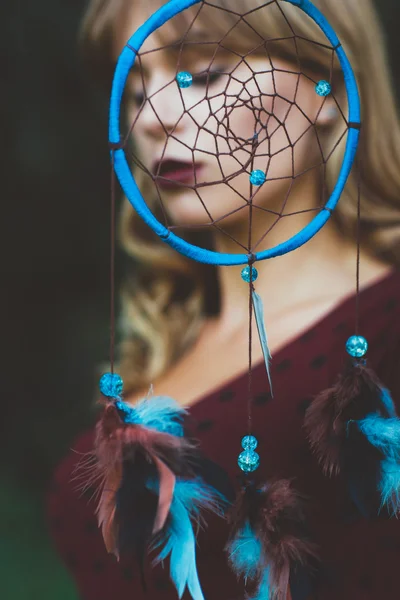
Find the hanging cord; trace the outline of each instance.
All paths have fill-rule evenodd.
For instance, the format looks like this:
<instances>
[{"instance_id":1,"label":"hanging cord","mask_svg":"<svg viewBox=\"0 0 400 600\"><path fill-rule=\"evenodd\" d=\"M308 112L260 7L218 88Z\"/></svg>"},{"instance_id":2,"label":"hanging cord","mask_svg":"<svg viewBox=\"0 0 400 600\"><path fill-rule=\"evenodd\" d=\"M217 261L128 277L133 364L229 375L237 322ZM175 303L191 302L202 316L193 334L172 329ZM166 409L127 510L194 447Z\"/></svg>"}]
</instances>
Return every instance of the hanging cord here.
<instances>
[{"instance_id":1,"label":"hanging cord","mask_svg":"<svg viewBox=\"0 0 400 600\"><path fill-rule=\"evenodd\" d=\"M253 255L250 255L249 262L250 271L249 294L249 334L248 357L249 368L248 371L248 401L247 405L248 419L248 435L251 435L252 425L252 328L253 308L253 304L252 295L254 288L252 281L253 277L253 269L252 265L254 261Z\"/></svg>"},{"instance_id":2,"label":"hanging cord","mask_svg":"<svg viewBox=\"0 0 400 600\"><path fill-rule=\"evenodd\" d=\"M110 220L111 224L110 239L110 317L110 346L109 350L110 360L110 372L114 374L115 332L115 207L116 205L114 159L114 148L111 151L111 216Z\"/></svg>"},{"instance_id":3,"label":"hanging cord","mask_svg":"<svg viewBox=\"0 0 400 600\"><path fill-rule=\"evenodd\" d=\"M360 150L356 157L357 181L357 213L356 236L357 251L356 266L356 288L355 311L355 335L359 335L360 315L359 307L360 285L360 254L361 232L361 155Z\"/></svg>"},{"instance_id":4,"label":"hanging cord","mask_svg":"<svg viewBox=\"0 0 400 600\"><path fill-rule=\"evenodd\" d=\"M248 435L251 435L252 431L252 329L253 307L253 301L252 294L254 290L253 279L253 265L255 261L255 256L252 252L252 230L253 208L253 185L250 180L249 211L248 244L249 253L248 258L248 264L250 268L249 289L249 332L248 361L249 365L248 372L248 396L247 407L248 429ZM252 147L251 170L253 170L255 153L258 145L258 136L256 130L255 131L252 140Z\"/></svg>"}]
</instances>

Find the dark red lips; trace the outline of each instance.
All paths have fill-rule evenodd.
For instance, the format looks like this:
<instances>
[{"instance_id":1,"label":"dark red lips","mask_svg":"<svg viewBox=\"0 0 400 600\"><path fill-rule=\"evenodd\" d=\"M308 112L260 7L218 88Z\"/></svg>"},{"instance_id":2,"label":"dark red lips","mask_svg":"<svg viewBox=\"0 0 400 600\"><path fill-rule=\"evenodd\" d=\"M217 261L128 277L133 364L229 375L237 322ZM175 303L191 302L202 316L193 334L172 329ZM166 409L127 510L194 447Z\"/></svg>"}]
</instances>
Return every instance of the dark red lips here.
<instances>
[{"instance_id":1,"label":"dark red lips","mask_svg":"<svg viewBox=\"0 0 400 600\"><path fill-rule=\"evenodd\" d=\"M198 183L198 177L199 173L202 168L202 164L176 160L174 159L165 159L154 164L153 173L160 188L170 189L179 187L182 185L195 185L195 174Z\"/></svg>"}]
</instances>

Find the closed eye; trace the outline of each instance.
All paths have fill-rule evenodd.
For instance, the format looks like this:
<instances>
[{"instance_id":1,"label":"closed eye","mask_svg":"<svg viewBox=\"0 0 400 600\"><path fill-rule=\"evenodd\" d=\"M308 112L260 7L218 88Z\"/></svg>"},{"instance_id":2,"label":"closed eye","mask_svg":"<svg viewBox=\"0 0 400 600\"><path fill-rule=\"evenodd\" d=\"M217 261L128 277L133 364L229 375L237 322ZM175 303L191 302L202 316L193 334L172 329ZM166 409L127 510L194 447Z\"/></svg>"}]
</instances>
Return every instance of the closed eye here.
<instances>
[{"instance_id":1,"label":"closed eye","mask_svg":"<svg viewBox=\"0 0 400 600\"><path fill-rule=\"evenodd\" d=\"M143 103L145 99L145 95L144 95L143 91L126 90L125 93L124 98L125 102L130 103L132 103L137 106L141 106Z\"/></svg>"},{"instance_id":2,"label":"closed eye","mask_svg":"<svg viewBox=\"0 0 400 600\"><path fill-rule=\"evenodd\" d=\"M215 84L222 76L226 74L223 69L219 69L213 71L209 70L202 72L193 75L193 85L203 86Z\"/></svg>"}]
</instances>

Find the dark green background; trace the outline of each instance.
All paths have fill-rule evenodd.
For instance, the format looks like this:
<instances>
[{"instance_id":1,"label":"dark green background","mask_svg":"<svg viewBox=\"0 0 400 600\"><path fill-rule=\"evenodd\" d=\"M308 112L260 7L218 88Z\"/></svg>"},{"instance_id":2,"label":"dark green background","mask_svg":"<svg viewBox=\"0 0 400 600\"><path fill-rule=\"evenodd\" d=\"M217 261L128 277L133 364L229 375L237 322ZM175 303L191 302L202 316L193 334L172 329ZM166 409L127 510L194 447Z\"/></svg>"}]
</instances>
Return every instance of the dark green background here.
<instances>
[{"instance_id":1,"label":"dark green background","mask_svg":"<svg viewBox=\"0 0 400 600\"><path fill-rule=\"evenodd\" d=\"M76 50L76 30L86 2L80 0L2 0L0 4L1 152L2 293L1 360L2 369L0 525L0 596L6 600L75 600L77 596L72 582L53 551L47 534L43 508L43 494L55 465L66 452L74 436L91 422L96 381L95 367L108 356L109 232L109 166L107 144L107 100L88 83ZM395 58L400 56L399 22L400 10L398 0L378 0L388 37L396 84L400 88L400 68ZM121 277L122 261L120 256L117 280Z\"/></svg>"}]
</instances>

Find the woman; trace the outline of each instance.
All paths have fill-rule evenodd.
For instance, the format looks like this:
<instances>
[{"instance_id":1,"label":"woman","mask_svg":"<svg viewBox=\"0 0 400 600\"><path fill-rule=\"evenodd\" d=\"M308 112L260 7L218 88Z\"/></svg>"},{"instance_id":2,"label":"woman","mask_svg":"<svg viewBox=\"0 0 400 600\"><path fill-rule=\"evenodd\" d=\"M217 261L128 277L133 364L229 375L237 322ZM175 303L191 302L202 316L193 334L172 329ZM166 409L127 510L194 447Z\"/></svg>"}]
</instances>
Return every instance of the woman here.
<instances>
[{"instance_id":1,"label":"woman","mask_svg":"<svg viewBox=\"0 0 400 600\"><path fill-rule=\"evenodd\" d=\"M400 345L400 174L400 132L380 28L370 0L342 0L340 12L332 0L314 2L332 24L350 59L359 84L363 110L359 173L355 168L331 220L313 240L281 258L258 263L257 291L265 300L265 314L273 363L274 400L267 389L261 351L254 344L253 393L253 428L262 448L260 473L264 479L279 477L294 479L296 489L310 499L306 515L322 560L312 597L324 600L398 599L396 569L400 540L400 526L397 520L363 520L352 507L341 480L324 478L309 449L303 426L304 414L314 395L331 385L341 368L345 340L354 332L357 199L357 181L361 184L361 255L360 331L370 342L369 362L398 402L400 387L398 350ZM190 409L191 424L204 452L226 470L233 480L237 475L236 459L246 417L248 289L240 280L240 268L207 268L181 257L153 236L125 202L121 223L121 236L126 251L137 261L123 292L122 345L118 371L125 381L126 401L136 402L153 383L155 395L169 395ZM215 220L225 216L223 233L214 234L211 243L219 252L234 252L246 236L248 224L237 203L246 183L238 178L236 190L221 195L219 186L208 185L201 204L188 188L197 176L210 183L221 177L209 157L211 135L196 138L197 124L222 110L218 102L207 109L198 102L209 90L215 99L227 73L237 68L236 82L240 89L250 71L257 74L260 58L256 53L237 66L232 57L248 52L252 34L239 30L206 78L198 78L187 96L194 118L182 117L176 88L167 84L174 79L174 40L188 28L194 9L174 26L164 28L143 48L142 65L146 81L134 74L129 81L125 109L130 123L145 99L152 96L152 106L142 110L133 132L142 164L156 177L165 196L169 222L200 231L184 233L204 243L202 227L210 210ZM138 573L129 561L116 564L106 553L94 517L95 504L75 492L70 479L80 456L74 452L57 469L55 489L48 500L58 550L74 574L82 599L145 597ZM306 78L297 89L296 103L301 109L288 117L288 136L300 141L293 151L300 174L292 194L298 214L291 219L284 219L268 239L269 246L286 238L308 221L307 207L319 205L318 181L308 169L316 157L316 143L304 130L301 114L315 121L326 146L336 138L341 118L340 105L328 98L323 104ZM128 37L160 3L123 0L92 0L83 23L83 44L95 68L109 79L113 63ZM230 572L223 554L228 527L217 519L210 519L207 530L199 533L198 569L206 598L243 599L243 587ZM269 209L253 228L260 236L285 189L278 176L291 164L278 135L275 150L281 157L270 165L275 185L260 188L259 204ZM283 99L293 94L293 78L287 75L296 58L291 44L272 48L269 59L276 70L275 89ZM198 40L220 39L230 27L232 12L212 19L213 8L207 9L196 22ZM157 567L148 578L147 595L153 599L176 597L166 569ZM330 58L314 44L304 48L304 62L311 73L329 74ZM231 127L239 139L250 138L255 133L244 104L233 110ZM272 11L264 21L260 10L257 25L267 39L286 36L282 20ZM310 20L297 9L288 8L298 37L310 38ZM195 49L186 59L188 69L201 74L211 59ZM263 78L263 112L279 120L285 104L268 105L268 78ZM72 445L76 452L88 452L93 446L93 432L87 432ZM195 174L184 166L195 139L197 155L203 159ZM343 99L343 85L334 65L335 98ZM213 3L240 12L244 4L238 0ZM137 173L146 199L152 182L142 174ZM225 175L234 172L231 155L221 167ZM336 167L328 167L328 182ZM249 9L262 4L246 2ZM262 124L269 133L270 121Z\"/></svg>"}]
</instances>

